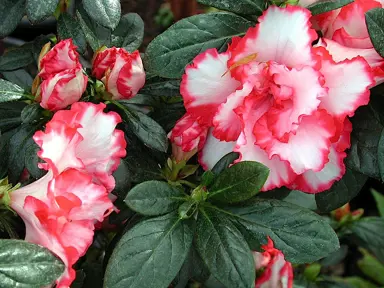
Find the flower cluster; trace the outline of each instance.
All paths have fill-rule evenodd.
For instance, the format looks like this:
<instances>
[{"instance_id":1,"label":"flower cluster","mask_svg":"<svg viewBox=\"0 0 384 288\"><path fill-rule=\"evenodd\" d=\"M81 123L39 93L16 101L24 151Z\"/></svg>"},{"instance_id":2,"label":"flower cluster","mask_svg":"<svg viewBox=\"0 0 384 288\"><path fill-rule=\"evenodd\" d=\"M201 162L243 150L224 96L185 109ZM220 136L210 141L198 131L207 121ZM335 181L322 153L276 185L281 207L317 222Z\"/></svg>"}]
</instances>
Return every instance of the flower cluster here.
<instances>
[{"instance_id":1,"label":"flower cluster","mask_svg":"<svg viewBox=\"0 0 384 288\"><path fill-rule=\"evenodd\" d=\"M241 161L248 160L260 162L270 168L270 174L263 188L264 191L283 186L311 193L321 192L327 189L345 173L344 159L346 149L350 147L350 134L352 127L348 117L353 116L356 108L369 102L369 88L374 85L374 76L366 60L360 56L349 59L334 58L323 44L312 45L318 38L316 31L311 28L311 15L308 10L300 7L289 6L282 8L272 6L259 18L256 27L250 28L243 38L235 37L225 53L220 53L215 49L209 49L195 58L192 64L187 67L181 83L181 91L187 113L177 124L169 136L174 145L178 146L185 152L200 150L199 160L204 169L211 169L221 157L232 151L239 152Z\"/></svg>"},{"instance_id":2,"label":"flower cluster","mask_svg":"<svg viewBox=\"0 0 384 288\"><path fill-rule=\"evenodd\" d=\"M65 264L67 268L65 272L57 282L57 287L68 287L75 277L75 272L71 267L86 251L92 242L96 222L101 221L113 208L112 202L109 198L109 192L114 188L115 184L112 174L117 168L122 157L126 154L126 144L123 132L114 128L121 121L120 116L114 112L104 113L105 104L79 103L72 104L71 109L58 111L46 126L45 132L37 131L33 138L40 147L39 157L46 162L41 164L41 168L48 170L47 174L37 181L11 193L10 205L24 220L26 227L26 235L25 240L46 247L56 254Z\"/></svg>"},{"instance_id":3,"label":"flower cluster","mask_svg":"<svg viewBox=\"0 0 384 288\"><path fill-rule=\"evenodd\" d=\"M261 253L259 252L253 252L255 262L256 270L261 272L257 278L255 284L255 288L275 288L279 287L284 288L289 288L293 287L293 269L291 263L286 261L282 252L274 247L273 241L268 237L268 243L260 247L265 251Z\"/></svg>"}]
</instances>

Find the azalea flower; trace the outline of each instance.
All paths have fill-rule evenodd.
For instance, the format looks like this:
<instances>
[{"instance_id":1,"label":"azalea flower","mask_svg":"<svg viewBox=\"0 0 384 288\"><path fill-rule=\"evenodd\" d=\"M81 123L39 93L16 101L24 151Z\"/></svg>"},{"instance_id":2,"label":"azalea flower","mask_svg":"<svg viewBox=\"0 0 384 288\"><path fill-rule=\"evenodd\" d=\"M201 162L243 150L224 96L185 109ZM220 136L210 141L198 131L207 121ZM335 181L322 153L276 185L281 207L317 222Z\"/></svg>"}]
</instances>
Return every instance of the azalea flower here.
<instances>
[{"instance_id":1,"label":"azalea flower","mask_svg":"<svg viewBox=\"0 0 384 288\"><path fill-rule=\"evenodd\" d=\"M118 48L112 47L97 53L97 54L93 62L92 72L95 77L103 82L106 88L106 91L110 93L113 100L124 99L129 99L135 96L140 89L145 85L145 73L139 51L137 51L130 53L122 48Z\"/></svg>"},{"instance_id":2,"label":"azalea flower","mask_svg":"<svg viewBox=\"0 0 384 288\"><path fill-rule=\"evenodd\" d=\"M71 39L60 41L54 48L44 55L40 61L40 71L39 75L43 81L42 82L40 88L40 105L44 108L53 111L63 109L79 100L86 89L88 78L87 76L83 74L82 67L79 61L79 56L76 50L76 46L74 46Z\"/></svg>"},{"instance_id":3,"label":"azalea flower","mask_svg":"<svg viewBox=\"0 0 384 288\"><path fill-rule=\"evenodd\" d=\"M253 252L253 254L255 261L256 270L261 270L261 274L257 278L255 284L255 288L293 288L293 269L291 263L286 261L282 252L274 247L273 241L268 237L268 244L262 246L263 252Z\"/></svg>"},{"instance_id":4,"label":"azalea flower","mask_svg":"<svg viewBox=\"0 0 384 288\"><path fill-rule=\"evenodd\" d=\"M26 241L44 246L49 249L61 259L66 266L66 270L57 281L57 288L67 288L75 278L75 272L72 267L79 258L85 254L93 239L95 223L100 222L112 211L113 205L109 195L115 184L112 174L117 168L121 158L125 156L126 143L123 132L115 129L117 124L121 121L119 115L113 112L104 113L105 104L79 103L74 103L70 110L63 110L56 113L51 121L47 123L45 132L40 131L36 132L33 138L42 149L37 153L46 163L41 163L41 168L48 170L47 174L35 182L14 191L10 195L10 207L20 215L26 226Z\"/></svg>"},{"instance_id":5,"label":"azalea flower","mask_svg":"<svg viewBox=\"0 0 384 288\"><path fill-rule=\"evenodd\" d=\"M220 53L215 49L210 49L197 56L191 65L187 66L182 79L181 92L187 113L199 123L193 127L209 127L208 135L199 157L201 165L206 169L212 169L219 159L231 151L240 152L240 161L248 160L260 162L270 168L270 174L262 190L266 191L278 187L285 186L311 193L321 192L327 189L345 173L344 159L346 155L345 151L350 145L351 124L348 119L359 106L366 105L369 100L369 89L374 83L370 67L362 56L336 63L324 47L312 47L312 43L318 38L315 30L311 29L309 20L311 15L307 9L290 6L283 8L272 6L258 19L259 24L249 29L243 38L235 37L227 52ZM189 150L177 141L173 139L174 144L181 146L184 151ZM201 137L199 133L188 134L196 138Z\"/></svg>"},{"instance_id":6,"label":"azalea flower","mask_svg":"<svg viewBox=\"0 0 384 288\"><path fill-rule=\"evenodd\" d=\"M365 13L370 10L376 8L383 8L384 1L366 0L357 0L338 9L317 15L312 17L311 20L315 28L321 31L323 35L319 45L325 47L330 53L335 61L338 62L358 56L364 57L372 68L375 76L376 86L384 81L384 59L378 54L374 48L369 35L365 20ZM305 7L318 1L313 0L299 1L300 5Z\"/></svg>"}]
</instances>

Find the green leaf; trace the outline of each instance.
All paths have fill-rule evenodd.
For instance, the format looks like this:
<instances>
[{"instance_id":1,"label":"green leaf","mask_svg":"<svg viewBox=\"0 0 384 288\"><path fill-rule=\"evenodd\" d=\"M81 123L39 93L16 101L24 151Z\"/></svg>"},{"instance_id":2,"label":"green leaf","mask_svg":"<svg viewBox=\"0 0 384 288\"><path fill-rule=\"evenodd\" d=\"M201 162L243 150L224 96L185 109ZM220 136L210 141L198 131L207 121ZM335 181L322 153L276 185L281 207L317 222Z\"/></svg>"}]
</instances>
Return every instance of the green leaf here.
<instances>
[{"instance_id":1,"label":"green leaf","mask_svg":"<svg viewBox=\"0 0 384 288\"><path fill-rule=\"evenodd\" d=\"M22 172L25 167L25 160L28 155L27 153L32 151L28 147L32 145L34 146L36 145L32 138L35 131L41 128L41 123L36 123L34 124L24 124L19 127L17 131L12 137L9 141L8 149L9 156L9 160L8 164L9 174L8 172L10 182L14 184L17 183ZM37 163L36 161L33 165L37 167Z\"/></svg>"},{"instance_id":2,"label":"green leaf","mask_svg":"<svg viewBox=\"0 0 384 288\"><path fill-rule=\"evenodd\" d=\"M336 265L343 261L347 255L348 251L348 246L346 245L341 245L339 249L333 253L322 259L321 258L320 264L324 267L328 267Z\"/></svg>"},{"instance_id":3,"label":"green leaf","mask_svg":"<svg viewBox=\"0 0 384 288\"><path fill-rule=\"evenodd\" d=\"M335 183L329 190L316 194L315 193L315 198L318 209L322 212L329 212L334 210L338 208L351 201L360 191L364 185L368 177L362 174L347 168L345 173L342 179Z\"/></svg>"},{"instance_id":4,"label":"green leaf","mask_svg":"<svg viewBox=\"0 0 384 288\"><path fill-rule=\"evenodd\" d=\"M316 210L317 208L316 202L315 199L315 194L304 193L304 192L297 190L292 190L287 197L284 198L284 201L291 203L304 208L312 210ZM264 193L266 194L270 193L269 192L269 190L268 193Z\"/></svg>"},{"instance_id":5,"label":"green leaf","mask_svg":"<svg viewBox=\"0 0 384 288\"><path fill-rule=\"evenodd\" d=\"M182 202L186 200L185 195L179 190L171 186L165 182L159 181L149 181L138 184L130 190L127 196L124 201L131 209L141 214L153 216L154 215L159 215L168 213L176 209Z\"/></svg>"},{"instance_id":6,"label":"green leaf","mask_svg":"<svg viewBox=\"0 0 384 288\"><path fill-rule=\"evenodd\" d=\"M252 197L258 193L267 179L269 174L269 169L261 163L249 161L242 161L221 172L215 179L213 183L209 188L208 198L221 202L230 203L234 203L244 201Z\"/></svg>"},{"instance_id":7,"label":"green leaf","mask_svg":"<svg viewBox=\"0 0 384 288\"><path fill-rule=\"evenodd\" d=\"M213 173L217 175L219 174L227 168L229 167L229 165L233 164L233 162L239 158L240 154L236 152L230 152L221 158L215 165L212 170Z\"/></svg>"},{"instance_id":8,"label":"green leaf","mask_svg":"<svg viewBox=\"0 0 384 288\"><path fill-rule=\"evenodd\" d=\"M360 270L367 276L373 280L381 285L384 285L384 268L383 264L379 262L376 258L363 249L359 250L363 253L363 258L358 261L357 264Z\"/></svg>"},{"instance_id":9,"label":"green leaf","mask_svg":"<svg viewBox=\"0 0 384 288\"><path fill-rule=\"evenodd\" d=\"M9 141L13 135L17 132L17 129L14 129L4 133L0 133L0 179L2 179L8 176L8 172L9 152L8 154L9 146Z\"/></svg>"},{"instance_id":10,"label":"green leaf","mask_svg":"<svg viewBox=\"0 0 384 288\"><path fill-rule=\"evenodd\" d=\"M190 222L179 219L177 213L171 213L163 216L142 221L136 225L130 230L124 234L115 248L107 266L104 283L104 288L140 288L144 287L149 288L154 288L167 287L175 277L182 266L188 254L192 243L193 235Z\"/></svg>"},{"instance_id":11,"label":"green leaf","mask_svg":"<svg viewBox=\"0 0 384 288\"><path fill-rule=\"evenodd\" d=\"M365 18L368 30L369 35L375 49L383 58L384 56L384 9L382 8L375 8L370 10L365 13Z\"/></svg>"},{"instance_id":12,"label":"green leaf","mask_svg":"<svg viewBox=\"0 0 384 288\"><path fill-rule=\"evenodd\" d=\"M43 0L45 1L37 0L27 0L26 7L26 12L29 20L33 23L37 23L43 21L54 13L59 2L59 0Z\"/></svg>"},{"instance_id":13,"label":"green leaf","mask_svg":"<svg viewBox=\"0 0 384 288\"><path fill-rule=\"evenodd\" d=\"M312 15L317 15L340 8L353 2L355 0L319 0L305 8L309 9L311 11Z\"/></svg>"},{"instance_id":14,"label":"green leaf","mask_svg":"<svg viewBox=\"0 0 384 288\"><path fill-rule=\"evenodd\" d=\"M32 63L33 63L34 60L32 52L32 44L28 43L20 47L9 49L5 54L0 57L0 71L9 71L14 70L25 67L26 66Z\"/></svg>"},{"instance_id":15,"label":"green leaf","mask_svg":"<svg viewBox=\"0 0 384 288\"><path fill-rule=\"evenodd\" d=\"M275 247L283 252L287 260L294 263L310 263L318 260L339 249L339 241L337 235L325 219L313 212L303 208L283 201L271 199L256 200L250 206L240 207L233 207L229 210L232 212L233 220L236 225L242 232L245 236L252 249L256 249L259 244L267 244L267 236L271 237L274 242Z\"/></svg>"},{"instance_id":16,"label":"green leaf","mask_svg":"<svg viewBox=\"0 0 384 288\"><path fill-rule=\"evenodd\" d=\"M93 51L97 51L100 47L105 46L109 47L111 40L111 30L100 25L92 19L89 16L82 6L79 6L76 12L76 15L79 21L79 23L87 41L90 45Z\"/></svg>"},{"instance_id":17,"label":"green leaf","mask_svg":"<svg viewBox=\"0 0 384 288\"><path fill-rule=\"evenodd\" d=\"M384 195L383 195L375 190L373 189L371 189L371 192L375 200L377 208L378 208L379 213L381 217L384 217Z\"/></svg>"},{"instance_id":18,"label":"green leaf","mask_svg":"<svg viewBox=\"0 0 384 288\"><path fill-rule=\"evenodd\" d=\"M153 113L151 113L151 117L162 126L165 131L168 132L174 128L176 122L185 114L185 110L184 105L182 101L179 102L171 103L166 102L162 102L158 105ZM181 100L181 97L177 97L180 98Z\"/></svg>"},{"instance_id":19,"label":"green leaf","mask_svg":"<svg viewBox=\"0 0 384 288\"><path fill-rule=\"evenodd\" d=\"M84 54L86 50L86 42L84 34L81 28L78 20L72 17L67 13L62 13L59 18L57 23L57 27L58 35L61 40L68 39L72 39L75 45L77 46L80 53Z\"/></svg>"},{"instance_id":20,"label":"green leaf","mask_svg":"<svg viewBox=\"0 0 384 288\"><path fill-rule=\"evenodd\" d=\"M168 146L168 139L166 133L163 129L158 123L148 116L142 112L129 110L125 108L123 111L123 119L125 120L132 131L145 145L153 149L163 152L167 152Z\"/></svg>"},{"instance_id":21,"label":"green leaf","mask_svg":"<svg viewBox=\"0 0 384 288\"><path fill-rule=\"evenodd\" d=\"M111 29L115 29L120 20L121 12L120 0L83 0L83 4L85 9L90 17L95 21L101 25L107 27Z\"/></svg>"},{"instance_id":22,"label":"green leaf","mask_svg":"<svg viewBox=\"0 0 384 288\"><path fill-rule=\"evenodd\" d=\"M29 95L24 93L24 89L17 85L11 82L1 79L0 80L0 103L5 102L14 101L22 99L24 96Z\"/></svg>"},{"instance_id":23,"label":"green leaf","mask_svg":"<svg viewBox=\"0 0 384 288\"><path fill-rule=\"evenodd\" d=\"M354 222L348 227L355 237L359 245L371 251L375 257L377 257L380 261L384 263L384 218L376 217L366 217Z\"/></svg>"},{"instance_id":24,"label":"green leaf","mask_svg":"<svg viewBox=\"0 0 384 288\"><path fill-rule=\"evenodd\" d=\"M22 288L37 288L51 286L56 279L64 272L65 265L61 261L51 254L49 250L40 246L20 240L10 240L0 239L0 286L3 288L13 288L17 287Z\"/></svg>"},{"instance_id":25,"label":"green leaf","mask_svg":"<svg viewBox=\"0 0 384 288\"><path fill-rule=\"evenodd\" d=\"M380 123L380 119L371 103L358 109L355 115L351 120L353 126L353 130L351 134L351 145L349 153L345 161L347 167L361 173L374 178L380 178L378 151L380 136L384 126Z\"/></svg>"},{"instance_id":26,"label":"green leaf","mask_svg":"<svg viewBox=\"0 0 384 288\"><path fill-rule=\"evenodd\" d=\"M25 108L26 104L22 102L8 102L6 103L0 103L0 130L1 132L5 132L14 128L18 127L21 123L21 113L24 108Z\"/></svg>"},{"instance_id":27,"label":"green leaf","mask_svg":"<svg viewBox=\"0 0 384 288\"><path fill-rule=\"evenodd\" d=\"M251 251L240 232L225 214L219 212L212 207L201 207L199 213L197 221L196 242L196 247L200 255L208 267L213 276L220 280L226 287L248 288L254 286L255 274L255 265Z\"/></svg>"},{"instance_id":28,"label":"green leaf","mask_svg":"<svg viewBox=\"0 0 384 288\"><path fill-rule=\"evenodd\" d=\"M53 45L55 44L53 40L56 39L55 35L51 34L47 35L41 35L35 38L33 42L31 43L32 45L32 52L36 65L38 62L38 60L41 50L45 44L49 43L50 41Z\"/></svg>"},{"instance_id":29,"label":"green leaf","mask_svg":"<svg viewBox=\"0 0 384 288\"><path fill-rule=\"evenodd\" d=\"M30 74L23 69L17 69L19 70L9 71L4 71L0 73L4 76L4 79L9 81L21 87L26 91L30 91L32 85L33 79Z\"/></svg>"},{"instance_id":30,"label":"green leaf","mask_svg":"<svg viewBox=\"0 0 384 288\"><path fill-rule=\"evenodd\" d=\"M238 14L247 15L261 15L264 10L266 9L267 5L267 1L263 0L235 0L237 1L229 0L198 0L199 3L217 8L221 10L224 10Z\"/></svg>"},{"instance_id":31,"label":"green leaf","mask_svg":"<svg viewBox=\"0 0 384 288\"><path fill-rule=\"evenodd\" d=\"M239 16L228 13L211 13L197 15L180 20L163 33L155 38L148 46L146 53L147 69L148 71L165 78L180 78L184 71L185 66L195 58L200 53L210 48L216 48L220 51L224 51L231 40L234 36L243 36L247 29L251 27L253 23Z\"/></svg>"},{"instance_id":32,"label":"green leaf","mask_svg":"<svg viewBox=\"0 0 384 288\"><path fill-rule=\"evenodd\" d=\"M162 96L171 97L180 95L180 80L173 80L156 77L155 79L152 79L146 82L145 86L140 90L141 93L156 96Z\"/></svg>"},{"instance_id":33,"label":"green leaf","mask_svg":"<svg viewBox=\"0 0 384 288\"><path fill-rule=\"evenodd\" d=\"M136 13L128 13L121 18L119 24L113 32L112 37L112 46L118 47L122 47L126 50L130 52L137 50L140 46L143 40L144 34L144 23L141 17Z\"/></svg>"},{"instance_id":34,"label":"green leaf","mask_svg":"<svg viewBox=\"0 0 384 288\"><path fill-rule=\"evenodd\" d=\"M377 288L377 286L366 280L362 278L356 276L350 277L343 278L345 282L351 285L355 288Z\"/></svg>"},{"instance_id":35,"label":"green leaf","mask_svg":"<svg viewBox=\"0 0 384 288\"><path fill-rule=\"evenodd\" d=\"M22 123L33 123L42 120L42 112L44 111L41 107L39 103L35 103L33 104L27 105L21 112L21 117Z\"/></svg>"},{"instance_id":36,"label":"green leaf","mask_svg":"<svg viewBox=\"0 0 384 288\"><path fill-rule=\"evenodd\" d=\"M24 15L25 0L0 0L0 7L6 7L6 9L0 9L0 38L2 38L8 35L15 30L20 21Z\"/></svg>"}]
</instances>

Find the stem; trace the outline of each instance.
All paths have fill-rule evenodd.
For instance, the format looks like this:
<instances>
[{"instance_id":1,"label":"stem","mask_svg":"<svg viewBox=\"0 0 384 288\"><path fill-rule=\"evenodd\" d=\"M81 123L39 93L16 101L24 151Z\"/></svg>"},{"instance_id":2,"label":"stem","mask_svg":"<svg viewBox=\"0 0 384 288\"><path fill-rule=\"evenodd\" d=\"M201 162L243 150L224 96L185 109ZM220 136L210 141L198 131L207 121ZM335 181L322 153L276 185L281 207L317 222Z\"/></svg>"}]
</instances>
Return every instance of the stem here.
<instances>
[{"instance_id":1,"label":"stem","mask_svg":"<svg viewBox=\"0 0 384 288\"><path fill-rule=\"evenodd\" d=\"M190 182L186 180L179 180L178 182L181 184L183 184L191 188L196 188L197 186L197 185Z\"/></svg>"}]
</instances>

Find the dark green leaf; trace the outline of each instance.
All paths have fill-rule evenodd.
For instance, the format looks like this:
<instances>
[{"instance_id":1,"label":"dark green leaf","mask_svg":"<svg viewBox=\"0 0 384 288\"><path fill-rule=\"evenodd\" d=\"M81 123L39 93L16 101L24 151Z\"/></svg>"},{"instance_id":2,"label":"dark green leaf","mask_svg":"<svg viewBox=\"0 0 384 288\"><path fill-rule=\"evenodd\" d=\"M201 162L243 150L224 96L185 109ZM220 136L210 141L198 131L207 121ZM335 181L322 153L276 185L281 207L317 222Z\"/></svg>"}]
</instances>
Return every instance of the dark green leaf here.
<instances>
[{"instance_id":1,"label":"dark green leaf","mask_svg":"<svg viewBox=\"0 0 384 288\"><path fill-rule=\"evenodd\" d=\"M119 24L113 32L112 37L112 46L118 47L122 47L126 50L130 52L137 50L140 46L143 40L144 34L144 23L141 17L136 13L128 13L121 18Z\"/></svg>"},{"instance_id":2,"label":"dark green leaf","mask_svg":"<svg viewBox=\"0 0 384 288\"><path fill-rule=\"evenodd\" d=\"M152 106L157 102L155 98L151 95L143 94L138 94L133 97L133 98L125 100L118 100L118 102L125 106L129 105L133 105Z\"/></svg>"},{"instance_id":3,"label":"dark green leaf","mask_svg":"<svg viewBox=\"0 0 384 288\"><path fill-rule=\"evenodd\" d=\"M171 103L164 102L159 105L158 106L152 114L151 112L151 117L162 126L165 131L168 132L174 127L176 122L185 114L185 109L182 101L179 102Z\"/></svg>"},{"instance_id":4,"label":"dark green leaf","mask_svg":"<svg viewBox=\"0 0 384 288\"><path fill-rule=\"evenodd\" d=\"M34 39L34 40L32 43L32 52L35 63L37 63L42 47L46 44L50 42L52 43L50 44L54 44L52 40L52 39L56 39L55 35L51 34L47 35L41 35Z\"/></svg>"},{"instance_id":5,"label":"dark green leaf","mask_svg":"<svg viewBox=\"0 0 384 288\"><path fill-rule=\"evenodd\" d=\"M316 282L318 288L354 288L354 287L347 283L339 280L327 279L325 280L323 280Z\"/></svg>"},{"instance_id":6,"label":"dark green leaf","mask_svg":"<svg viewBox=\"0 0 384 288\"><path fill-rule=\"evenodd\" d=\"M0 179L2 179L8 176L8 172L9 152L8 154L9 148L9 141L12 137L17 131L17 129L14 129L4 133L0 133Z\"/></svg>"},{"instance_id":7,"label":"dark green leaf","mask_svg":"<svg viewBox=\"0 0 384 288\"><path fill-rule=\"evenodd\" d=\"M21 112L21 119L23 123L33 123L41 120L43 116L42 115L41 113L44 111L41 107L39 103L35 103L33 104L27 105Z\"/></svg>"},{"instance_id":8,"label":"dark green leaf","mask_svg":"<svg viewBox=\"0 0 384 288\"><path fill-rule=\"evenodd\" d=\"M180 220L176 212L159 217L150 219L143 221L136 225L123 236L115 248L107 266L104 283L104 288L140 288L144 287L149 288L154 288L167 287L177 274L183 264L191 246L193 237L190 222Z\"/></svg>"},{"instance_id":9,"label":"dark green leaf","mask_svg":"<svg viewBox=\"0 0 384 288\"><path fill-rule=\"evenodd\" d=\"M204 172L201 178L201 185L206 186L208 186L214 181L215 175L212 171L208 170Z\"/></svg>"},{"instance_id":10,"label":"dark green leaf","mask_svg":"<svg viewBox=\"0 0 384 288\"><path fill-rule=\"evenodd\" d=\"M131 187L131 178L129 168L126 162L121 160L117 170L113 173L113 177L115 178L115 187L113 191L112 192L113 194L118 196L120 199L124 199L126 196ZM129 145L131 144L130 142Z\"/></svg>"},{"instance_id":11,"label":"dark green leaf","mask_svg":"<svg viewBox=\"0 0 384 288\"><path fill-rule=\"evenodd\" d=\"M355 0L320 0L308 6L307 9L311 10L312 15L317 15L340 8L353 2Z\"/></svg>"},{"instance_id":12,"label":"dark green leaf","mask_svg":"<svg viewBox=\"0 0 384 288\"><path fill-rule=\"evenodd\" d=\"M10 240L0 239L0 286L3 288L13 288L17 287L22 288L37 288L51 286L56 279L64 272L65 265L58 259L50 253L48 249L42 247L28 242L17 240Z\"/></svg>"},{"instance_id":13,"label":"dark green leaf","mask_svg":"<svg viewBox=\"0 0 384 288\"><path fill-rule=\"evenodd\" d=\"M343 261L347 255L348 251L348 246L346 245L341 245L339 249L333 253L326 257L321 260L320 263L323 267L328 267L336 265Z\"/></svg>"},{"instance_id":14,"label":"dark green leaf","mask_svg":"<svg viewBox=\"0 0 384 288\"><path fill-rule=\"evenodd\" d=\"M72 17L67 13L62 13L59 18L58 20L57 27L58 35L61 40L68 39L72 39L74 43L78 48L79 52L83 54L86 50L86 42L84 34L77 19L76 19Z\"/></svg>"},{"instance_id":15,"label":"dark green leaf","mask_svg":"<svg viewBox=\"0 0 384 288\"><path fill-rule=\"evenodd\" d=\"M315 198L315 194L304 193L304 192L296 190L292 190L286 198L284 198L284 201L300 206L304 208L312 210L316 210L317 206ZM269 190L268 193L263 193L265 194L269 194Z\"/></svg>"},{"instance_id":16,"label":"dark green leaf","mask_svg":"<svg viewBox=\"0 0 384 288\"><path fill-rule=\"evenodd\" d=\"M20 21L24 15L25 0L0 0L0 7L4 8L5 7L7 8L5 9L0 9L0 38L2 38L8 35L15 30Z\"/></svg>"},{"instance_id":17,"label":"dark green leaf","mask_svg":"<svg viewBox=\"0 0 384 288\"><path fill-rule=\"evenodd\" d=\"M249 161L242 161L221 172L215 179L213 183L209 188L208 198L210 198L220 202L233 203L244 201L252 197L258 193L267 179L269 174L269 169L261 163Z\"/></svg>"},{"instance_id":18,"label":"dark green leaf","mask_svg":"<svg viewBox=\"0 0 384 288\"><path fill-rule=\"evenodd\" d=\"M202 14L183 19L174 24L166 31L154 39L149 45L146 52L146 58L149 71L162 77L169 78L180 78L184 71L185 66L196 56L200 53L210 48L217 48L221 51L225 50L228 44L234 36L240 36L244 35L247 29L251 27L253 23L239 16L228 13L211 13L207 14Z\"/></svg>"},{"instance_id":19,"label":"dark green leaf","mask_svg":"<svg viewBox=\"0 0 384 288\"><path fill-rule=\"evenodd\" d=\"M29 20L33 23L37 23L43 21L54 13L59 2L59 0L43 0L45 1L37 0L27 0L26 7L26 12Z\"/></svg>"},{"instance_id":20,"label":"dark green leaf","mask_svg":"<svg viewBox=\"0 0 384 288\"><path fill-rule=\"evenodd\" d=\"M147 146L151 148L162 152L166 152L168 148L168 141L167 136L165 132L161 126L155 121L151 118L142 112L123 109L123 118L127 123L130 128L141 141Z\"/></svg>"},{"instance_id":21,"label":"dark green leaf","mask_svg":"<svg viewBox=\"0 0 384 288\"><path fill-rule=\"evenodd\" d=\"M356 238L358 242L358 244L367 249L371 251L380 261L384 263L384 218L376 217L365 217L358 221L353 222L349 227L349 228Z\"/></svg>"},{"instance_id":22,"label":"dark green leaf","mask_svg":"<svg viewBox=\"0 0 384 288\"><path fill-rule=\"evenodd\" d=\"M345 276L344 281L349 284L354 288L377 288L377 285L374 284L362 278L355 276L351 277L346 277Z\"/></svg>"},{"instance_id":23,"label":"dark green leaf","mask_svg":"<svg viewBox=\"0 0 384 288\"><path fill-rule=\"evenodd\" d=\"M26 66L32 63L33 63L34 60L32 52L32 44L28 43L20 47L9 49L5 54L0 57L0 71L7 71L14 70L25 67Z\"/></svg>"},{"instance_id":24,"label":"dark green leaf","mask_svg":"<svg viewBox=\"0 0 384 288\"><path fill-rule=\"evenodd\" d=\"M2 79L0 79L0 103L5 102L18 100L22 98L27 94L24 93L24 89L13 83Z\"/></svg>"},{"instance_id":25,"label":"dark green leaf","mask_svg":"<svg viewBox=\"0 0 384 288\"><path fill-rule=\"evenodd\" d=\"M186 200L185 195L179 190L169 185L165 182L159 181L149 181L138 184L133 188L129 192L127 196L124 201L129 207L140 214L153 216L168 213L176 209L181 203L181 202Z\"/></svg>"},{"instance_id":26,"label":"dark green leaf","mask_svg":"<svg viewBox=\"0 0 384 288\"><path fill-rule=\"evenodd\" d=\"M384 9L382 8L375 8L370 10L365 13L365 18L370 38L376 51L383 57L384 57Z\"/></svg>"},{"instance_id":27,"label":"dark green leaf","mask_svg":"<svg viewBox=\"0 0 384 288\"><path fill-rule=\"evenodd\" d=\"M276 199L280 200L284 199L284 200L288 197L291 192L291 190L285 187L279 187L281 188L276 188L272 190L269 190L268 193L260 193L255 197L266 199Z\"/></svg>"},{"instance_id":28,"label":"dark green leaf","mask_svg":"<svg viewBox=\"0 0 384 288\"><path fill-rule=\"evenodd\" d=\"M377 114L372 105L368 105L362 107L357 110L355 115L351 120L353 126L353 130L351 134L351 147L348 155L345 161L347 167L371 177L380 178L378 154L378 148L380 137L383 127Z\"/></svg>"},{"instance_id":29,"label":"dark green leaf","mask_svg":"<svg viewBox=\"0 0 384 288\"><path fill-rule=\"evenodd\" d=\"M5 132L14 128L20 125L22 121L21 118L21 113L24 108L25 108L26 104L22 102L9 102L5 103L0 103L0 130L1 132Z\"/></svg>"},{"instance_id":30,"label":"dark green leaf","mask_svg":"<svg viewBox=\"0 0 384 288\"><path fill-rule=\"evenodd\" d=\"M37 154L38 151L40 151L40 147L34 142L33 143L30 139L30 145L26 146L25 152L25 159L24 161L25 167L33 178L38 179L42 177L46 172L46 171L39 168L38 165L40 159Z\"/></svg>"},{"instance_id":31,"label":"dark green leaf","mask_svg":"<svg viewBox=\"0 0 384 288\"><path fill-rule=\"evenodd\" d=\"M364 185L368 177L362 174L347 168L345 173L342 179L335 183L329 190L316 194L315 197L318 209L322 212L329 212L338 208L342 206L352 200L360 191Z\"/></svg>"},{"instance_id":32,"label":"dark green leaf","mask_svg":"<svg viewBox=\"0 0 384 288\"><path fill-rule=\"evenodd\" d=\"M246 237L248 242L252 248L257 248L258 244L266 244L268 235L274 242L275 247L283 252L287 260L294 263L308 263L313 262L322 258L337 250L339 247L338 237L332 228L322 217L311 211L295 205L283 201L272 199L256 200L250 206L231 208L231 212L235 215L233 221Z\"/></svg>"},{"instance_id":33,"label":"dark green leaf","mask_svg":"<svg viewBox=\"0 0 384 288\"><path fill-rule=\"evenodd\" d=\"M384 217L384 195L383 195L375 190L373 189L371 189L371 192L374 197L379 213L381 217Z\"/></svg>"},{"instance_id":34,"label":"dark green leaf","mask_svg":"<svg viewBox=\"0 0 384 288\"><path fill-rule=\"evenodd\" d=\"M214 277L211 275L208 280L204 282L203 288L228 288L225 286Z\"/></svg>"},{"instance_id":35,"label":"dark green leaf","mask_svg":"<svg viewBox=\"0 0 384 288\"><path fill-rule=\"evenodd\" d=\"M154 81L154 80L147 82L145 86L140 90L140 94L141 93L157 96L164 96L171 97L180 95L180 80L174 80L159 78L154 79L159 81Z\"/></svg>"},{"instance_id":36,"label":"dark green leaf","mask_svg":"<svg viewBox=\"0 0 384 288\"><path fill-rule=\"evenodd\" d=\"M226 215L219 212L212 207L200 207L197 223L197 232L196 247L203 260L207 265L212 275L219 279L227 287L247 288L252 287L255 279L255 267L252 254L248 246L240 232L234 225Z\"/></svg>"},{"instance_id":37,"label":"dark green leaf","mask_svg":"<svg viewBox=\"0 0 384 288\"><path fill-rule=\"evenodd\" d=\"M79 6L76 12L76 14L87 41L90 45L93 51L97 51L100 47L105 46L109 47L111 40L111 30L100 25L92 19L89 16L82 6Z\"/></svg>"},{"instance_id":38,"label":"dark green leaf","mask_svg":"<svg viewBox=\"0 0 384 288\"><path fill-rule=\"evenodd\" d=\"M379 262L376 258L363 249L359 250L363 253L363 258L358 261L357 264L361 271L367 276L373 280L381 285L384 285L384 268L383 264Z\"/></svg>"},{"instance_id":39,"label":"dark green leaf","mask_svg":"<svg viewBox=\"0 0 384 288\"><path fill-rule=\"evenodd\" d=\"M230 152L221 158L215 165L212 170L213 173L217 175L219 174L225 169L229 167L229 165L233 164L233 162L239 158L240 154L236 152Z\"/></svg>"},{"instance_id":40,"label":"dark green leaf","mask_svg":"<svg viewBox=\"0 0 384 288\"><path fill-rule=\"evenodd\" d=\"M14 184L17 183L22 172L25 167L25 160L27 155L27 151L30 152L29 146L36 145L32 138L35 131L41 128L41 123L37 123L35 124L24 124L18 128L18 130L12 137L9 141L9 160L8 164L9 174L8 172L10 182ZM35 164L37 167L37 162Z\"/></svg>"},{"instance_id":41,"label":"dark green leaf","mask_svg":"<svg viewBox=\"0 0 384 288\"><path fill-rule=\"evenodd\" d=\"M101 25L107 27L111 29L115 29L120 20L121 12L120 0L83 0L83 4L85 9L90 17L95 21Z\"/></svg>"},{"instance_id":42,"label":"dark green leaf","mask_svg":"<svg viewBox=\"0 0 384 288\"><path fill-rule=\"evenodd\" d=\"M33 79L30 74L29 74L23 69L17 69L19 70L9 71L5 71L1 72L5 79L21 87L26 91L30 91L32 85Z\"/></svg>"},{"instance_id":43,"label":"dark green leaf","mask_svg":"<svg viewBox=\"0 0 384 288\"><path fill-rule=\"evenodd\" d=\"M267 1L263 0L235 0L237 1L229 0L198 0L199 3L214 7L219 9L224 10L238 14L247 15L261 15L264 10L266 9L267 5Z\"/></svg>"}]
</instances>

